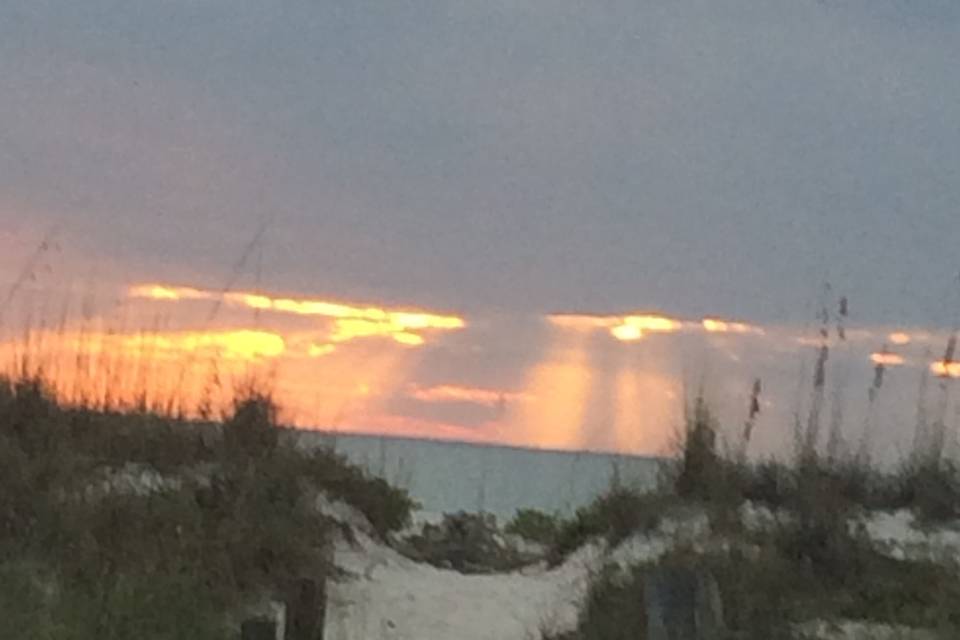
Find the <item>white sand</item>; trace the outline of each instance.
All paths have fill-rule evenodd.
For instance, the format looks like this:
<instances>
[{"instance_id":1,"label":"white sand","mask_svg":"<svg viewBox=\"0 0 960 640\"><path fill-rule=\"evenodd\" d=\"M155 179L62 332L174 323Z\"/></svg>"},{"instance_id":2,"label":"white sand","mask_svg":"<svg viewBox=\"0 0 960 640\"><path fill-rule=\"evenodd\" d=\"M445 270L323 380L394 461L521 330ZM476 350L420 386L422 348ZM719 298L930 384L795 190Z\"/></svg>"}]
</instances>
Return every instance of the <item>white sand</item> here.
<instances>
[{"instance_id":1,"label":"white sand","mask_svg":"<svg viewBox=\"0 0 960 640\"><path fill-rule=\"evenodd\" d=\"M699 544L709 540L709 526L702 514L694 514L680 521L668 521L654 534L634 536L611 551L598 542L586 546L553 571L541 566L507 574L469 576L411 561L362 532L357 545L339 544L335 556L337 564L353 576L330 587L325 638L336 640L539 640L541 630L560 631L573 629L592 574L611 561L624 566L657 558L679 542ZM863 522L869 535L893 556L960 557L960 532L945 528L927 532L915 529L909 512L875 513ZM803 627L812 637L833 639L876 638L924 638L923 632L850 622L829 623L816 620ZM746 518L761 527L773 520L772 514L757 510ZM365 530L361 517L353 513L347 519L360 530ZM336 510L341 518L348 515L342 504Z\"/></svg>"}]
</instances>

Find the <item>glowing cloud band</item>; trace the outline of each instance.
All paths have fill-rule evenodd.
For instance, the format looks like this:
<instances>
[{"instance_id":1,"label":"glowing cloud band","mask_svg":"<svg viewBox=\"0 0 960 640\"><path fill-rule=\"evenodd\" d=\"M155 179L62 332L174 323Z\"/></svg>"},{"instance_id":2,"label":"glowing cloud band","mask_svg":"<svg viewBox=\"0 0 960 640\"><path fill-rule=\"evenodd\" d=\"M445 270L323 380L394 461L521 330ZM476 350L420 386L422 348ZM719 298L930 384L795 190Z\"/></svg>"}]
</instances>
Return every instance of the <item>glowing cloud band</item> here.
<instances>
[{"instance_id":1,"label":"glowing cloud band","mask_svg":"<svg viewBox=\"0 0 960 640\"><path fill-rule=\"evenodd\" d=\"M437 314L418 310L396 309L373 306L362 306L309 298L276 297L248 292L230 292L224 293L187 287L177 287L158 284L132 286L127 292L131 297L158 301L215 300L222 299L226 304L264 311L270 311L295 315L328 318L334 320L334 328L329 338L331 343L341 343L367 337L388 337L403 345L416 346L424 344L425 339L419 332L460 330L466 326L466 321L459 316ZM313 355L323 355L326 347L322 346Z\"/></svg>"}]
</instances>

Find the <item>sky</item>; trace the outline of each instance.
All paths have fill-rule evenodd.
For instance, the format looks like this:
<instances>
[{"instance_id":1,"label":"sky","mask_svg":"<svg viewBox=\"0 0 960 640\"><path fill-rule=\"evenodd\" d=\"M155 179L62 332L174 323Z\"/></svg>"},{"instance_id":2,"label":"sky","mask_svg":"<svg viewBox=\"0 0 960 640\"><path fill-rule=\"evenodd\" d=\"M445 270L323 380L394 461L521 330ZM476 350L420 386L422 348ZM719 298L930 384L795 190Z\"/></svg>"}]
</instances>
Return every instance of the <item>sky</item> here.
<instances>
[{"instance_id":1,"label":"sky","mask_svg":"<svg viewBox=\"0 0 960 640\"><path fill-rule=\"evenodd\" d=\"M653 313L695 326L707 317L735 320L794 341L814 324L824 281L850 300L853 318L876 335L861 357L865 380L885 334L902 329L941 335L957 321L960 256L960 5L951 0L588 2L565 0L334 1L158 0L154 2L7 0L0 10L0 273L34 322L41 290L46 311L92 287L131 308L122 323L161 317L170 332L270 331L285 342L282 354L256 353L258 361L290 354L299 335L315 369L276 375L301 382L312 376L345 379L338 371L375 369L369 355L398 354L378 375L391 383L377 408L351 413L352 396L331 392L309 422L361 424L368 429L567 447L651 449L650 438L627 446L612 426L635 400L649 425L677 420L658 398L678 396L684 372L705 369L726 380L719 352L760 353L739 382L736 405L755 375L769 375L771 353L754 345L718 346L685 329L669 339L648 331L628 355L607 353L625 341L607 335L617 323L585 332L550 322L557 313L611 317ZM135 288L154 284L214 293L231 290L460 318L463 327L412 332L422 344L395 327L345 341L332 317L271 310L254 316L237 301L149 299ZM524 417L505 419L502 398L573 398ZM423 389L452 387L491 392L486 402L438 401ZM321 361L339 356L365 346L335 367ZM98 307L103 327L121 322ZM48 235L52 248L30 261Z\"/></svg>"}]
</instances>

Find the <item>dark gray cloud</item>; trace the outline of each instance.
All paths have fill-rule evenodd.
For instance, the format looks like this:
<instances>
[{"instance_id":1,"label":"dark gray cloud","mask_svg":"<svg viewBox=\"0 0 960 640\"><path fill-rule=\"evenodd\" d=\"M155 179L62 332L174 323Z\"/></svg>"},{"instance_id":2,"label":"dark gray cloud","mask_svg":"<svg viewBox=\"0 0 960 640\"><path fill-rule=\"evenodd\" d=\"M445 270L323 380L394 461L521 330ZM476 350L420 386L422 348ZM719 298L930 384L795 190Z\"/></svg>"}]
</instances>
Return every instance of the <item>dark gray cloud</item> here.
<instances>
[{"instance_id":1,"label":"dark gray cloud","mask_svg":"<svg viewBox=\"0 0 960 640\"><path fill-rule=\"evenodd\" d=\"M280 3L170 0L151 2L11 0L0 9L0 220L25 246L52 221L66 223L64 243L118 266L126 277L219 283L265 215L273 215L264 255L264 282L278 288L460 308L525 311L657 308L676 314L723 314L768 321L804 317L824 276L850 295L858 314L877 322L948 322L950 281L960 263L960 82L960 7L950 0L919 3L895 0L749 2L742 0L663 2L545 0L348 2L293 1Z\"/></svg>"}]
</instances>

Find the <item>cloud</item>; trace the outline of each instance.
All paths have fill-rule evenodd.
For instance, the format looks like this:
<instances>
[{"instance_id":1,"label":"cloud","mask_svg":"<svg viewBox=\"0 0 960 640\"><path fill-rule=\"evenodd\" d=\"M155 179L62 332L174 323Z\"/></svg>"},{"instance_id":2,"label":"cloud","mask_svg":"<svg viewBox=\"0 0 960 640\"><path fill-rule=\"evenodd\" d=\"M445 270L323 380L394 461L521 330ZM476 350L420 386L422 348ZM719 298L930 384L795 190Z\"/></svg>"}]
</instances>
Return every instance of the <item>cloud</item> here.
<instances>
[{"instance_id":1,"label":"cloud","mask_svg":"<svg viewBox=\"0 0 960 640\"><path fill-rule=\"evenodd\" d=\"M780 321L796 318L826 272L875 321L935 322L943 317L941 286L952 272L959 145L952 124L960 116L951 61L959 48L957 9L946 2L775 3L761 7L744 1L657 3L499 2L481 6L399 4L373 11L364 3L290 2L280 11L251 2L153 3L148 9L93 0L81 8L6 2L0 27L4 137L0 197L17 199L44 218L70 221L69 242L137 269L141 277L219 282L266 213L276 216L266 243L264 279L280 289L311 290L318 273L338 296L415 301L418 305L542 312L557 308L614 308L632 303L700 317L708 313Z\"/></svg>"},{"instance_id":2,"label":"cloud","mask_svg":"<svg viewBox=\"0 0 960 640\"><path fill-rule=\"evenodd\" d=\"M902 356L894 353L884 352L879 352L871 354L870 359L874 364L886 366L896 366L903 365L906 359Z\"/></svg>"},{"instance_id":3,"label":"cloud","mask_svg":"<svg viewBox=\"0 0 960 640\"><path fill-rule=\"evenodd\" d=\"M941 327L954 319L960 152L960 94L954 62L960 54L960 5L952 0L755 3L744 0L691 0L682 2L498 0L494 2L388 3L292 0L279 7L249 0L58 3L12 0L0 7L0 178L1 278L11 280L51 224L61 224L63 255L29 294L35 303L51 291L96 286L112 292L139 282L194 282L150 308L196 325L196 306L220 301L219 291L232 282L216 331L252 331L246 312L259 313L285 346L281 360L294 372L284 379L305 418L376 424L407 389L508 389L547 400L508 407L497 437L514 442L606 447L654 440L639 412L669 422L682 366L715 367L730 399L762 369L786 378L823 280L851 301L850 365L857 372L890 343L910 366L931 361L921 350L943 346ZM453 433L458 415L442 402L428 403ZM250 253L243 250L265 220L266 232ZM623 309L664 310L652 315Z\"/></svg>"},{"instance_id":4,"label":"cloud","mask_svg":"<svg viewBox=\"0 0 960 640\"><path fill-rule=\"evenodd\" d=\"M154 284L132 285L127 292L130 297L165 302L192 301L209 301L266 312L332 319L334 325L327 339L334 344L372 337L386 337L407 346L419 346L425 343L424 333L458 330L466 327L466 321L459 316L445 315L410 309L394 309L377 306L363 306L322 299L275 296L260 293L237 291L220 292L189 287ZM322 346L318 350L311 347L311 356L322 355L329 352Z\"/></svg>"},{"instance_id":5,"label":"cloud","mask_svg":"<svg viewBox=\"0 0 960 640\"><path fill-rule=\"evenodd\" d=\"M526 399L525 394L514 392L449 384L423 388L419 387L412 388L409 392L410 397L422 402L433 403L462 403L475 404L487 407L494 408L505 406L509 402Z\"/></svg>"},{"instance_id":6,"label":"cloud","mask_svg":"<svg viewBox=\"0 0 960 640\"><path fill-rule=\"evenodd\" d=\"M935 375L942 378L949 378L960 379L960 362L944 361L934 361L930 365L930 371Z\"/></svg>"}]
</instances>

